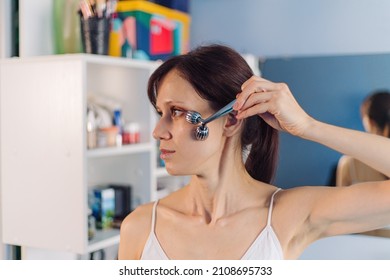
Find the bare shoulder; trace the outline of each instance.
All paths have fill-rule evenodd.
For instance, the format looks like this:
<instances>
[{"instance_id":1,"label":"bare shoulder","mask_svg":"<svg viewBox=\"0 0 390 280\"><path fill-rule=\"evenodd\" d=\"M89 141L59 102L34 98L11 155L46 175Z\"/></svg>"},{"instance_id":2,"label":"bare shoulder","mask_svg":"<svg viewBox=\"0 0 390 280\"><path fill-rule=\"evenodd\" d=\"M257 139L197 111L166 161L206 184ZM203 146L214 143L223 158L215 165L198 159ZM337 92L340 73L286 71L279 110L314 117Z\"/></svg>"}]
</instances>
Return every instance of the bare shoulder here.
<instances>
[{"instance_id":1,"label":"bare shoulder","mask_svg":"<svg viewBox=\"0 0 390 280\"><path fill-rule=\"evenodd\" d=\"M148 203L138 207L127 216L123 221L121 225L120 232L120 240L118 258L121 259L140 259L143 249L150 232L151 228L152 217L153 203Z\"/></svg>"},{"instance_id":2,"label":"bare shoulder","mask_svg":"<svg viewBox=\"0 0 390 280\"><path fill-rule=\"evenodd\" d=\"M140 231L138 230L142 230L147 228L150 229L151 219L152 221L152 215L153 203L149 203L147 204L141 205L139 206L133 211L129 214L127 216L122 223L121 227L121 231L128 232L134 232L134 230Z\"/></svg>"},{"instance_id":3,"label":"bare shoulder","mask_svg":"<svg viewBox=\"0 0 390 280\"><path fill-rule=\"evenodd\" d=\"M347 155L342 155L339 160L338 163L339 164L343 165L347 165L352 163L357 160L352 157Z\"/></svg>"},{"instance_id":4,"label":"bare shoulder","mask_svg":"<svg viewBox=\"0 0 390 280\"><path fill-rule=\"evenodd\" d=\"M284 189L277 194L278 197L284 197L287 199L296 199L300 197L307 199L312 196L321 195L332 190L332 189L336 189L338 188L327 186L299 186L291 188L287 189Z\"/></svg>"},{"instance_id":5,"label":"bare shoulder","mask_svg":"<svg viewBox=\"0 0 390 280\"><path fill-rule=\"evenodd\" d=\"M348 208L355 208L359 200L364 200L366 195L363 194L373 187L368 188L362 184L344 188L325 186L304 186L296 187L279 192L276 200L275 209L280 215L278 216L288 220L294 220L296 226L301 227L306 230L321 230L331 222L341 217L341 212ZM372 182L370 186L374 185Z\"/></svg>"},{"instance_id":6,"label":"bare shoulder","mask_svg":"<svg viewBox=\"0 0 390 280\"><path fill-rule=\"evenodd\" d=\"M313 204L318 202L320 200L327 199L329 195L338 192L343 191L339 188L332 187L326 186L299 186L291 188L287 189L284 189L277 194L275 200L282 205L286 205L286 207L291 208L292 206L296 206L302 209L307 207L312 208Z\"/></svg>"},{"instance_id":7,"label":"bare shoulder","mask_svg":"<svg viewBox=\"0 0 390 280\"><path fill-rule=\"evenodd\" d=\"M275 211L276 217L282 217L281 221L290 220L295 220L296 225L302 225L310 221L315 211L323 207L327 208L332 206L336 203L338 203L336 197L340 197L345 190L341 188L322 186L298 186L300 187L295 187L278 192L275 197Z\"/></svg>"},{"instance_id":8,"label":"bare shoulder","mask_svg":"<svg viewBox=\"0 0 390 280\"><path fill-rule=\"evenodd\" d=\"M295 258L300 254L301 250L318 237L322 228L318 228L318 225L313 224L312 214L318 203L329 196L329 194L335 187L300 186L281 190L275 195L274 206L272 217L272 225L277 233L285 253L286 258Z\"/></svg>"}]
</instances>

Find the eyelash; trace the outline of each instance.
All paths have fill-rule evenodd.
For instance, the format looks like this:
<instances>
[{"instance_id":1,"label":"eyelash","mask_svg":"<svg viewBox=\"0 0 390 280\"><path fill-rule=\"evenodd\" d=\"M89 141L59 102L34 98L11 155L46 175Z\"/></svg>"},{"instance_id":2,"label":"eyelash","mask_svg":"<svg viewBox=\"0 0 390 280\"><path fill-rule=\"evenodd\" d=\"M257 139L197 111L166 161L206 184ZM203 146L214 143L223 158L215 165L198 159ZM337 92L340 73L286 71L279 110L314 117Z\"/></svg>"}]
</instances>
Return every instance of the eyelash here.
<instances>
[{"instance_id":1,"label":"eyelash","mask_svg":"<svg viewBox=\"0 0 390 280\"><path fill-rule=\"evenodd\" d=\"M184 114L185 110L174 107L170 108L170 110L172 118L183 116L181 115ZM161 111L157 111L157 113L161 118L163 114L163 112ZM178 114L180 115L177 115Z\"/></svg>"},{"instance_id":2,"label":"eyelash","mask_svg":"<svg viewBox=\"0 0 390 280\"><path fill-rule=\"evenodd\" d=\"M174 117L180 117L184 112L185 111L177 108L172 108L171 111L171 115ZM179 115L176 114L179 112Z\"/></svg>"}]
</instances>

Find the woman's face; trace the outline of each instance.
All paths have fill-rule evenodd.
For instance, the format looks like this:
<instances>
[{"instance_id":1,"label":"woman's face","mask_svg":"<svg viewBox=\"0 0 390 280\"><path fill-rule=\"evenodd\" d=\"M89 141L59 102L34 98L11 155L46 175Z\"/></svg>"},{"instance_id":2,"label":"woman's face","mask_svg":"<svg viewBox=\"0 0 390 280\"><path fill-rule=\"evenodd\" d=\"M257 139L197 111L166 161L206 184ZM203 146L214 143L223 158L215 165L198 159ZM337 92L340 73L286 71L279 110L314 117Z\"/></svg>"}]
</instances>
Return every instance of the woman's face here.
<instances>
[{"instance_id":1,"label":"woman's face","mask_svg":"<svg viewBox=\"0 0 390 280\"><path fill-rule=\"evenodd\" d=\"M365 130L366 131L370 133L372 133L371 122L369 118L366 114L363 114L362 117L362 123Z\"/></svg>"},{"instance_id":2,"label":"woman's face","mask_svg":"<svg viewBox=\"0 0 390 280\"><path fill-rule=\"evenodd\" d=\"M363 126L366 132L373 133L371 134L383 135L383 131L381 131L376 123L371 119L369 117L367 114L363 113L362 116L362 120Z\"/></svg>"},{"instance_id":3,"label":"woman's face","mask_svg":"<svg viewBox=\"0 0 390 280\"><path fill-rule=\"evenodd\" d=\"M199 112L203 118L209 117L213 112L207 101L201 98L187 81L180 76L176 70L171 70L164 78L159 86L157 94L156 107L160 117L153 132L153 137L160 140L161 159L164 160L167 171L173 175L205 175L207 171L212 170L212 167L218 166L222 151L224 138L223 135L224 118L218 119L208 124L209 130L209 137L203 141L195 140L194 132L197 126L189 123L185 120L186 112L191 110Z\"/></svg>"}]
</instances>

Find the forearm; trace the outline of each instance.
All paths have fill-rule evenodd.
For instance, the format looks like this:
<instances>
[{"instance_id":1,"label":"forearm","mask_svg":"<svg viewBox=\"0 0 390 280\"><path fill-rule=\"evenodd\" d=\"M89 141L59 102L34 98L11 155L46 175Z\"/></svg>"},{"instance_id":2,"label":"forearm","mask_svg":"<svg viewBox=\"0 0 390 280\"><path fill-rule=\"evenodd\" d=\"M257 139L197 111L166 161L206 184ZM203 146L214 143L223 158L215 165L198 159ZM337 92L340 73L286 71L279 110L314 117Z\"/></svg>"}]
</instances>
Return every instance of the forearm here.
<instances>
[{"instance_id":1,"label":"forearm","mask_svg":"<svg viewBox=\"0 0 390 280\"><path fill-rule=\"evenodd\" d=\"M309 140L314 141L329 147L343 154L351 156L363 162L389 177L390 177L390 139L375 135L343 128L320 122L313 119L299 106L287 85L283 83L274 83L259 77L253 76L242 85L242 92L238 94L234 109L238 111L236 118L241 119L247 118L257 114L272 127Z\"/></svg>"},{"instance_id":2,"label":"forearm","mask_svg":"<svg viewBox=\"0 0 390 280\"><path fill-rule=\"evenodd\" d=\"M349 155L363 162L389 177L390 177L390 139L372 134L354 130L339 127L313 120L312 121L301 137L322 144L343 154Z\"/></svg>"}]
</instances>

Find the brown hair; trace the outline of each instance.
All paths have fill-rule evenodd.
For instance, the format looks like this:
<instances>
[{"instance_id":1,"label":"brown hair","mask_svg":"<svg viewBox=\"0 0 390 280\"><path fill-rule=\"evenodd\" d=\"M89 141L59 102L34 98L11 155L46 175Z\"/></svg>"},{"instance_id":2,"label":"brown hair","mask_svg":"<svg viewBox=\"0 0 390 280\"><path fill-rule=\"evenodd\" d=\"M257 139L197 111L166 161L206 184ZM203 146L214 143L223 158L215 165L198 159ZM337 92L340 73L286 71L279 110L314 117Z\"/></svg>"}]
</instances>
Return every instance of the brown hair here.
<instances>
[{"instance_id":1,"label":"brown hair","mask_svg":"<svg viewBox=\"0 0 390 280\"><path fill-rule=\"evenodd\" d=\"M184 79L189 82L199 95L210 103L211 108L218 110L236 98L236 94L241 92L241 85L253 75L253 72L242 56L232 49L226 46L218 45L208 45L199 47L183 55L172 57L159 66L151 76L148 85L148 97L153 106L156 106L156 99L159 83L170 71L174 69L179 72ZM245 165L247 171L254 178L261 181L269 183L273 178L276 167L278 148L278 132L258 116L253 116L244 120L241 141L243 152L249 152Z\"/></svg>"},{"instance_id":2,"label":"brown hair","mask_svg":"<svg viewBox=\"0 0 390 280\"><path fill-rule=\"evenodd\" d=\"M361 114L366 115L375 123L382 132L385 132L387 128L387 133L386 137L390 138L390 92L386 90L377 90L372 93L364 99L361 108Z\"/></svg>"}]
</instances>

